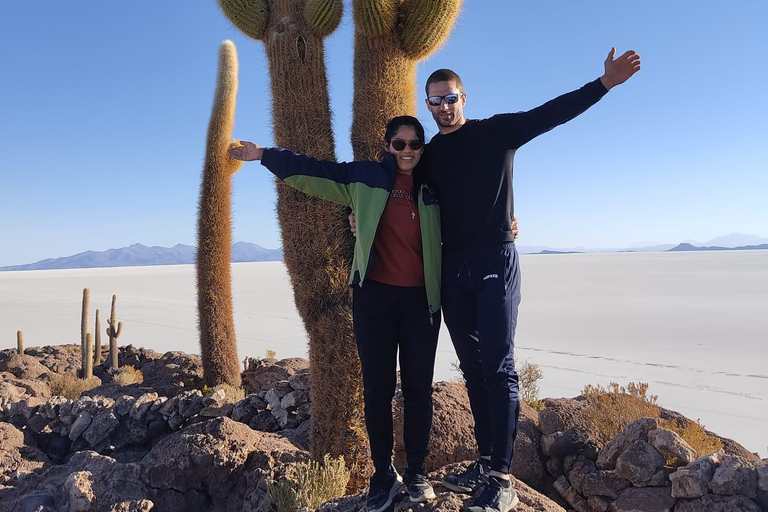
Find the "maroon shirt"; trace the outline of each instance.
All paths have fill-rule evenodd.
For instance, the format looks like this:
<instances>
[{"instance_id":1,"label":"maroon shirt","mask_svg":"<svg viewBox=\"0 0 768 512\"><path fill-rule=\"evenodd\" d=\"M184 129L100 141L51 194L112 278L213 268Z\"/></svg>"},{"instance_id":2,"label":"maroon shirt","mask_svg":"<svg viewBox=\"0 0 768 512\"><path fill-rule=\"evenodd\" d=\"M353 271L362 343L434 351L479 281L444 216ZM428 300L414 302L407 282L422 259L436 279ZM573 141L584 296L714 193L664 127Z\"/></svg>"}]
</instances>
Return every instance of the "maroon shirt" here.
<instances>
[{"instance_id":1,"label":"maroon shirt","mask_svg":"<svg viewBox=\"0 0 768 512\"><path fill-rule=\"evenodd\" d=\"M395 183L380 220L373 246L373 264L366 278L394 286L414 287L425 286L419 214L413 192L413 175L398 173Z\"/></svg>"}]
</instances>

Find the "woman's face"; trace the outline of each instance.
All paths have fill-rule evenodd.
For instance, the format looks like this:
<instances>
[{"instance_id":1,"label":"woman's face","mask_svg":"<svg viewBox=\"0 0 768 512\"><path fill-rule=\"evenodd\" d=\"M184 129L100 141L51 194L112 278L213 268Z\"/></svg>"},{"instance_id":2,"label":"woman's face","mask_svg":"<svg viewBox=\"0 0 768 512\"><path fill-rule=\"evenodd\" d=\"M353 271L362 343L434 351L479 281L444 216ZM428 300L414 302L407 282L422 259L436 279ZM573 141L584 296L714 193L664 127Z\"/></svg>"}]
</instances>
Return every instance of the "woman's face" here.
<instances>
[{"instance_id":1,"label":"woman's face","mask_svg":"<svg viewBox=\"0 0 768 512\"><path fill-rule=\"evenodd\" d=\"M423 150L423 142L418 137L415 129L411 126L404 125L399 128L392 138L387 147L387 151L395 157L399 173L411 174L418 163L421 157ZM414 150L410 144L418 145L418 149ZM396 149L395 146L402 147L402 149Z\"/></svg>"}]
</instances>

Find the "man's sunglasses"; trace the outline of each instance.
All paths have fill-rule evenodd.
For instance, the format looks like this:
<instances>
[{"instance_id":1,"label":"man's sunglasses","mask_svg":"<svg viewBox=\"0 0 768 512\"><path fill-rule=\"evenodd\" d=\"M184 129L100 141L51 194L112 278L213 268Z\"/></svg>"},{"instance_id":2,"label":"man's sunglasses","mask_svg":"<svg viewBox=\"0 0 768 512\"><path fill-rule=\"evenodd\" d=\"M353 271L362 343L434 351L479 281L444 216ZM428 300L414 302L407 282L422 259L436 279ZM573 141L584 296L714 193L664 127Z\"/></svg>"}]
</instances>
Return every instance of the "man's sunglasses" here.
<instances>
[{"instance_id":1,"label":"man's sunglasses","mask_svg":"<svg viewBox=\"0 0 768 512\"><path fill-rule=\"evenodd\" d=\"M392 147L397 151L401 151L405 149L406 145L410 146L413 151L417 151L421 149L424 143L421 140L415 139L407 142L401 139L393 139L391 142Z\"/></svg>"},{"instance_id":2,"label":"man's sunglasses","mask_svg":"<svg viewBox=\"0 0 768 512\"><path fill-rule=\"evenodd\" d=\"M452 93L446 95L440 96L438 95L434 96L430 96L426 99L431 106L440 106L443 100L444 100L446 104L450 105L456 103L459 99L460 94Z\"/></svg>"}]
</instances>

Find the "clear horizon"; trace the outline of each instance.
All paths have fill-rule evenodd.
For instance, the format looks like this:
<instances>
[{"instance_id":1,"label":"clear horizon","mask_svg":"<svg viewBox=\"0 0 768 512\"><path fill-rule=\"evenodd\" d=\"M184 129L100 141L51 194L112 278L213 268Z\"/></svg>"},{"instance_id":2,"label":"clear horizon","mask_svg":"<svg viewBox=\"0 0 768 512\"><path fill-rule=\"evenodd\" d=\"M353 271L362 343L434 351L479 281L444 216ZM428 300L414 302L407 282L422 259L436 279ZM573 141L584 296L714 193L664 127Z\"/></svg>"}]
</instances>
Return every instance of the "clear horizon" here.
<instances>
[{"instance_id":1,"label":"clear horizon","mask_svg":"<svg viewBox=\"0 0 768 512\"><path fill-rule=\"evenodd\" d=\"M634 49L642 56L643 70L580 117L536 139L518 152L515 164L515 204L521 227L520 245L559 247L630 247L644 240L675 244L689 239L704 241L733 232L766 236L768 177L768 103L763 96L768 71L755 63L755 51L763 46L768 3L751 0L726 8L719 2L619 4L600 0L582 6L562 1L546 4L495 1L467 2L447 44L417 68L418 115L431 136L436 127L423 106L421 85L433 68L450 67L462 76L468 97L465 115L476 118L529 109L598 77L609 48ZM235 137L272 145L269 80L263 44L243 37L220 13L214 0L183 5L138 3L79 6L46 0L41 4L9 3L0 7L0 67L5 73L0 85L0 178L1 266L24 264L52 257L127 246L138 241L149 246L194 245L197 205L206 131L215 82L218 46L225 39L233 39L239 52L240 76ZM273 248L282 245L274 211L275 195L271 175L256 163L246 163L234 179L234 239ZM325 43L338 160L351 159L352 31L351 9L347 0L343 24Z\"/></svg>"}]
</instances>

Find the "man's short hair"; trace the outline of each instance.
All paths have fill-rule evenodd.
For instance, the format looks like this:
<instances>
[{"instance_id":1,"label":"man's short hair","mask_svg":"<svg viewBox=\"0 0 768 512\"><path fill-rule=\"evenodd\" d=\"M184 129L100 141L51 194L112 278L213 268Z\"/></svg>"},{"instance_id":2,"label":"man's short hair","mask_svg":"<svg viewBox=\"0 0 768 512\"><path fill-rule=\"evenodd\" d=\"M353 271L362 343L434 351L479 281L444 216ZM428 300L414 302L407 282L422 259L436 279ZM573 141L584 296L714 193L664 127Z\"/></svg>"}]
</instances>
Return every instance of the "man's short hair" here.
<instances>
[{"instance_id":1,"label":"man's short hair","mask_svg":"<svg viewBox=\"0 0 768 512\"><path fill-rule=\"evenodd\" d=\"M429 85L433 83L448 81L454 81L460 92L464 93L462 80L457 73L449 69L438 69L431 74L427 80L425 87L426 94L429 95Z\"/></svg>"}]
</instances>

